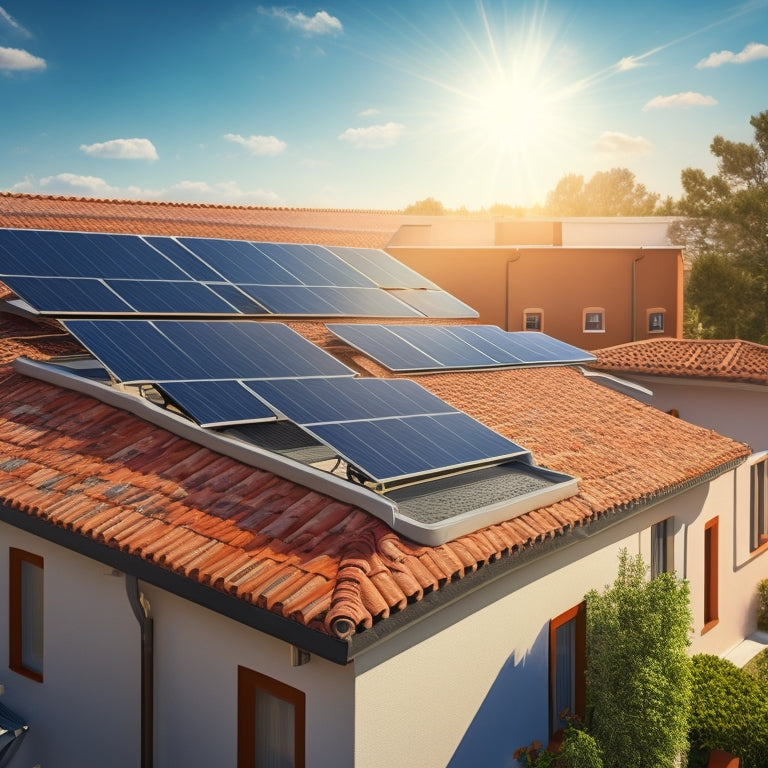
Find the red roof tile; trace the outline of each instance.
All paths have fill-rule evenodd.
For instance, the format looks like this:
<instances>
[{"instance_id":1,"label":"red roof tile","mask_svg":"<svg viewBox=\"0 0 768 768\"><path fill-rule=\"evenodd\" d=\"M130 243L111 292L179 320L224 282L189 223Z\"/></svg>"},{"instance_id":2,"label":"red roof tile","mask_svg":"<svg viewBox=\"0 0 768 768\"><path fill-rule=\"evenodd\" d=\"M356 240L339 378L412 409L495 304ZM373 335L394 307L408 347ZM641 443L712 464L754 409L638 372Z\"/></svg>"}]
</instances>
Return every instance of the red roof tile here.
<instances>
[{"instance_id":1,"label":"red roof tile","mask_svg":"<svg viewBox=\"0 0 768 768\"><path fill-rule=\"evenodd\" d=\"M703 378L707 379L768 385L768 346L740 340L704 340L660 338L624 344L596 351L597 361L589 367L605 371L674 377Z\"/></svg>"}]
</instances>

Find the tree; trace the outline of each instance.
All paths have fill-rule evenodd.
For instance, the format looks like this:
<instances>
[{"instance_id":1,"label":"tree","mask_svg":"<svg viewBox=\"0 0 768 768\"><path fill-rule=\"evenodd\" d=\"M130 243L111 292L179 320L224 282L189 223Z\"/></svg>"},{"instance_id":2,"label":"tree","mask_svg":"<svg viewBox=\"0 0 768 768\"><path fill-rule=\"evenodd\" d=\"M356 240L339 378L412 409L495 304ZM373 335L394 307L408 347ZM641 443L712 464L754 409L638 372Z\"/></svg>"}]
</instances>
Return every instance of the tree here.
<instances>
[{"instance_id":1,"label":"tree","mask_svg":"<svg viewBox=\"0 0 768 768\"><path fill-rule=\"evenodd\" d=\"M734 269L733 278L739 270L742 279L749 283L749 291L742 301L750 301L751 321L738 321L740 338L763 342L767 340L768 312L768 110L749 119L755 135L752 144L730 141L718 135L711 143L710 151L718 160L718 173L709 177L699 169L686 168L681 175L684 194L677 208L679 213L686 218L675 226L674 238L683 244L694 270L699 259L708 257L730 262ZM689 283L685 301L706 316L704 305L713 306L718 300L719 286L713 281L704 291L700 282ZM718 338L731 337L730 328L733 324L729 321L725 326L715 325L714 330Z\"/></svg>"},{"instance_id":2,"label":"tree","mask_svg":"<svg viewBox=\"0 0 768 768\"><path fill-rule=\"evenodd\" d=\"M669 768L687 749L688 714L691 703L691 666L687 652L691 622L688 584L665 572L649 582L646 578L647 567L639 555L633 558L622 549L616 582L601 593L593 589L587 596L587 658L586 677L589 730L601 747L605 768Z\"/></svg>"},{"instance_id":3,"label":"tree","mask_svg":"<svg viewBox=\"0 0 768 768\"><path fill-rule=\"evenodd\" d=\"M544 209L545 215L560 216L648 216L654 214L660 195L647 192L644 185L636 182L634 174L623 168L615 168L605 172L597 172L586 184L582 175L568 174L560 180L554 190L548 193Z\"/></svg>"},{"instance_id":4,"label":"tree","mask_svg":"<svg viewBox=\"0 0 768 768\"><path fill-rule=\"evenodd\" d=\"M423 200L415 202L405 208L404 213L410 215L421 215L440 216L446 213L443 203L429 196Z\"/></svg>"}]
</instances>

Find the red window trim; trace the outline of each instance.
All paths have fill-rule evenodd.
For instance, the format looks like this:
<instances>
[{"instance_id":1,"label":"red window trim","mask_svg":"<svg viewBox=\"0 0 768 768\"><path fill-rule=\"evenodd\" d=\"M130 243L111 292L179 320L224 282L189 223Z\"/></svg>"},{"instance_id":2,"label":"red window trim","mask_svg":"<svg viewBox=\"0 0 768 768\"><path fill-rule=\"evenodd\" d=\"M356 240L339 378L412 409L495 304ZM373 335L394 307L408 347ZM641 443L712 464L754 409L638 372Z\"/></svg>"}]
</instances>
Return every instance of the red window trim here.
<instances>
[{"instance_id":1,"label":"red window trim","mask_svg":"<svg viewBox=\"0 0 768 768\"><path fill-rule=\"evenodd\" d=\"M583 718L586 710L586 687L585 676L586 654L586 600L582 602L549 621L549 705L548 709L551 718L554 700L554 687L556 672L556 629L574 619L576 620L575 654L576 658L575 681L575 712L570 714L576 714ZM550 723L551 735L562 727L558 724Z\"/></svg>"},{"instance_id":2,"label":"red window trim","mask_svg":"<svg viewBox=\"0 0 768 768\"><path fill-rule=\"evenodd\" d=\"M719 623L719 610L718 599L719 581L718 577L719 567L719 518L715 517L705 524L704 559L704 626L701 631L703 635Z\"/></svg>"},{"instance_id":3,"label":"red window trim","mask_svg":"<svg viewBox=\"0 0 768 768\"><path fill-rule=\"evenodd\" d=\"M39 682L43 682L43 675L39 672L25 667L23 661L23 632L22 567L25 562L43 569L44 565L43 557L23 550L11 547L9 551L9 668L18 674Z\"/></svg>"}]
</instances>

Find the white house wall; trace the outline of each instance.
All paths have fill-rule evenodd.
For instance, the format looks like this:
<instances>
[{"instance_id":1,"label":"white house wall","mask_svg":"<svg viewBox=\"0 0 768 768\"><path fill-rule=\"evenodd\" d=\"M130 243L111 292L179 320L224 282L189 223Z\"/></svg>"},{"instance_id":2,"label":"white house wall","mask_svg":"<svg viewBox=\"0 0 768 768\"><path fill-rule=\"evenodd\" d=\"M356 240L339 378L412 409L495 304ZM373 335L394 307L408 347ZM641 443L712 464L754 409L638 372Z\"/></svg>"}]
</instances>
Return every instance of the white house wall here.
<instances>
[{"instance_id":1,"label":"white house wall","mask_svg":"<svg viewBox=\"0 0 768 768\"><path fill-rule=\"evenodd\" d=\"M138 624L129 607L123 577L113 575L110 568L0 522L0 613L3 627L8 627L8 547L16 547L44 557L44 683L38 683L8 669L8 631L0 632L0 681L4 686L3 703L28 721L31 729L12 765L48 768L83 768L87 766L108 766L112 768L135 768L139 763L140 632Z\"/></svg>"},{"instance_id":2,"label":"white house wall","mask_svg":"<svg viewBox=\"0 0 768 768\"><path fill-rule=\"evenodd\" d=\"M572 546L562 548L507 575L449 607L436 616L356 660L356 764L374 768L396 765L468 767L514 765L511 756L515 748L537 739L546 743L548 736L548 622L579 603L591 588L601 589L615 580L619 549L626 547L630 554L640 553L650 563L650 525L670 517L675 517L675 556L678 567L686 569L692 586L694 622L691 652L724 653L754 627L754 611L744 620L754 604L757 570L745 569L734 575L733 540L727 530L733 522L735 475L731 472L713 483L713 488L698 487L588 537L574 536ZM720 514L721 623L702 636L703 610L702 595L704 522Z\"/></svg>"}]
</instances>

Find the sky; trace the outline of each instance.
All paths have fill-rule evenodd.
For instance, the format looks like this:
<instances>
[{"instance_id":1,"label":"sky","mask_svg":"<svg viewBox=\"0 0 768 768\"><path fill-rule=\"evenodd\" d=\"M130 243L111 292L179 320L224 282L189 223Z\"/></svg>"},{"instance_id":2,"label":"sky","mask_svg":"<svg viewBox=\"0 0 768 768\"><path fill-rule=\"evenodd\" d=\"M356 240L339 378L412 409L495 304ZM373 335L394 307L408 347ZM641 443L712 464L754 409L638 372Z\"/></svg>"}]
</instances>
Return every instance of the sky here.
<instances>
[{"instance_id":1,"label":"sky","mask_svg":"<svg viewBox=\"0 0 768 768\"><path fill-rule=\"evenodd\" d=\"M0 190L42 194L263 206L398 210L431 196L450 209L540 205L563 176L627 168L649 192L680 198L680 172L689 166L713 174L718 169L709 147L715 135L751 143L750 117L768 109L768 0L672 0L622 3L615 0L527 2L523 0L415 0L276 5L240 0L133 0L129 3L82 0L0 0Z\"/></svg>"}]
</instances>

